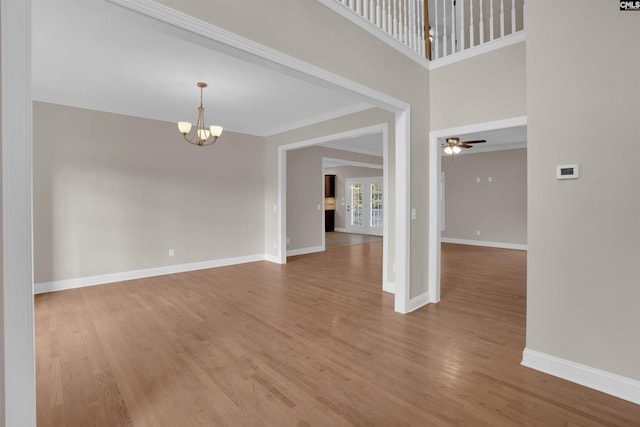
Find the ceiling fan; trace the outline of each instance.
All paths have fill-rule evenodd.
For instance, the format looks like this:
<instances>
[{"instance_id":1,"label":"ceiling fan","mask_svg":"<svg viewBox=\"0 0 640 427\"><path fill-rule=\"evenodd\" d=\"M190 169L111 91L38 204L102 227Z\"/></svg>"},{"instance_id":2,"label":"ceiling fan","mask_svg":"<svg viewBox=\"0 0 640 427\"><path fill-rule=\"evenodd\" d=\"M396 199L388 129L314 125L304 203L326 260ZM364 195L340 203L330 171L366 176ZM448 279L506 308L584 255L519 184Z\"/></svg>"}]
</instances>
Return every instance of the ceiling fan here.
<instances>
[{"instance_id":1,"label":"ceiling fan","mask_svg":"<svg viewBox=\"0 0 640 427\"><path fill-rule=\"evenodd\" d=\"M446 139L446 142L441 146L444 147L444 153L452 155L451 159L453 160L453 155L461 152L463 148L471 148L474 146L470 144L485 143L487 140L478 140L464 141L460 141L460 138L456 137L451 137Z\"/></svg>"}]
</instances>

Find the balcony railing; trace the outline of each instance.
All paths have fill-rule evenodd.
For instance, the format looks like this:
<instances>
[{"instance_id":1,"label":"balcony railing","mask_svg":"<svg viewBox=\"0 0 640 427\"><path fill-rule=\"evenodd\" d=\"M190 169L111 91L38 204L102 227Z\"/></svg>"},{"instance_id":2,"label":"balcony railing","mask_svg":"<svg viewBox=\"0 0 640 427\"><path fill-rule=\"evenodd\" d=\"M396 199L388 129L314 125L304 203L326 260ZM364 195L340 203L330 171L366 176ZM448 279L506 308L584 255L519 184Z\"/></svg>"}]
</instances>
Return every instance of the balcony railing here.
<instances>
[{"instance_id":1,"label":"balcony railing","mask_svg":"<svg viewBox=\"0 0 640 427\"><path fill-rule=\"evenodd\" d=\"M508 35L524 30L524 0L429 0L430 26L430 33L432 40L431 59L436 60L501 38Z\"/></svg>"},{"instance_id":2,"label":"balcony railing","mask_svg":"<svg viewBox=\"0 0 640 427\"><path fill-rule=\"evenodd\" d=\"M380 31L391 37L417 55L430 60L437 60L493 41L524 30L525 0L428 0L425 5L425 0L332 0L360 17L374 26ZM326 4L328 0L319 0Z\"/></svg>"}]
</instances>

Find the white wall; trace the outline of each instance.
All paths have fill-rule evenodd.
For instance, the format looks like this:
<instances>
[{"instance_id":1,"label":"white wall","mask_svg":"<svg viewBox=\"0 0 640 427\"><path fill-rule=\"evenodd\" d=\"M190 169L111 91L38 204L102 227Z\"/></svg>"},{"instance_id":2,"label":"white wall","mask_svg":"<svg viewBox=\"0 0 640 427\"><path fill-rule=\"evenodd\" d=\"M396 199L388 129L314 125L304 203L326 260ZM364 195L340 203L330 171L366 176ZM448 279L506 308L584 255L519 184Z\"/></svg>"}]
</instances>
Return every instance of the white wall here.
<instances>
[{"instance_id":1,"label":"white wall","mask_svg":"<svg viewBox=\"0 0 640 427\"><path fill-rule=\"evenodd\" d=\"M640 38L640 20L637 12L619 12L617 4L595 0L571 0L559 2L527 2L527 59L529 222L527 320L527 348L640 381L640 221L640 169L638 165L640 152L640 50L633 46ZM578 180L555 180L556 164L579 163L581 175Z\"/></svg>"},{"instance_id":2,"label":"white wall","mask_svg":"<svg viewBox=\"0 0 640 427\"><path fill-rule=\"evenodd\" d=\"M196 262L262 254L264 250L263 206L264 194L264 138L226 132L213 147L198 147L185 143L175 124L37 102L34 106L34 242L35 282L39 283ZM170 258L167 251L172 247L176 255Z\"/></svg>"},{"instance_id":3,"label":"white wall","mask_svg":"<svg viewBox=\"0 0 640 427\"><path fill-rule=\"evenodd\" d=\"M442 170L445 174L445 228L442 234L443 238L468 240L507 244L527 245L527 163L526 148L500 151L455 155L453 162L450 156L442 156Z\"/></svg>"}]
</instances>

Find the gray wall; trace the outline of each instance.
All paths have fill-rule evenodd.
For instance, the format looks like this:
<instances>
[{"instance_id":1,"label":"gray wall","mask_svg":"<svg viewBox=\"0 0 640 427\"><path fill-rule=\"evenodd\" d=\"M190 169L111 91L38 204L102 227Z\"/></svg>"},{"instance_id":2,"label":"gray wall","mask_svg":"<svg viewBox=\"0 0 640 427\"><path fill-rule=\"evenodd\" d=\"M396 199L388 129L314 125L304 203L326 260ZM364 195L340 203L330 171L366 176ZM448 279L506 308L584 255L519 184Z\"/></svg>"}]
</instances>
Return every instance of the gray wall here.
<instances>
[{"instance_id":1,"label":"gray wall","mask_svg":"<svg viewBox=\"0 0 640 427\"><path fill-rule=\"evenodd\" d=\"M411 137L411 206L417 210L417 219L411 222L411 243L410 298L427 292L427 267L425 261L428 250L428 175L425 167L427 156L427 145L429 126L429 73L426 69L315 0L281 0L274 2L236 2L217 0L206 2L186 2L179 0L160 0L159 2L240 35L410 104ZM277 147L287 141L290 134L268 137L265 214L266 227L265 252L276 257L277 251L272 244L277 235L277 218L273 211L273 205L277 203Z\"/></svg>"},{"instance_id":2,"label":"gray wall","mask_svg":"<svg viewBox=\"0 0 640 427\"><path fill-rule=\"evenodd\" d=\"M442 233L442 238L449 238L526 245L527 209L527 161L526 148L501 151L456 155L452 162L450 156L442 156L442 170L445 174L445 229ZM475 234L478 229L481 235Z\"/></svg>"},{"instance_id":3,"label":"gray wall","mask_svg":"<svg viewBox=\"0 0 640 427\"><path fill-rule=\"evenodd\" d=\"M527 348L635 379L640 381L640 221L640 170L638 163L640 152L640 50L632 45L640 39L639 13L618 11L617 3L595 0L537 1L527 3L527 56L529 216L527 322ZM555 180L555 165L579 163L581 176L578 180ZM599 28L597 38L592 32Z\"/></svg>"},{"instance_id":4,"label":"gray wall","mask_svg":"<svg viewBox=\"0 0 640 427\"><path fill-rule=\"evenodd\" d=\"M280 134L267 138L266 165L265 220L265 240L267 247L271 248L277 237L276 231L270 226L277 221L277 214L272 208L277 202L277 184L278 146L304 141L351 130L387 123L388 127L390 157L384 160L389 162L389 187L393 189L395 185L394 150L395 145L394 134L394 114L378 109L368 110ZM394 239L390 237L387 243L391 255L387 261L388 281L393 282L395 278L392 266L394 259ZM388 235L394 236L394 227L395 213L391 208L387 214ZM395 202L394 194L390 193L389 205L393 206ZM322 175L321 165L319 174Z\"/></svg>"},{"instance_id":5,"label":"gray wall","mask_svg":"<svg viewBox=\"0 0 640 427\"><path fill-rule=\"evenodd\" d=\"M433 70L430 76L431 128L435 130L458 126L480 123L527 115L526 102L525 43L523 42Z\"/></svg>"},{"instance_id":6,"label":"gray wall","mask_svg":"<svg viewBox=\"0 0 640 427\"><path fill-rule=\"evenodd\" d=\"M382 164L382 158L373 156L317 146L287 151L287 237L290 238L290 243L287 247L288 250L321 246L324 232L322 220L325 212L317 209L317 205L322 205L324 197L324 176L322 164L322 157L355 161L366 163ZM382 176L382 169L378 172Z\"/></svg>"},{"instance_id":7,"label":"gray wall","mask_svg":"<svg viewBox=\"0 0 640 427\"><path fill-rule=\"evenodd\" d=\"M335 223L335 227L344 229L346 226L346 207L348 203L345 187L347 179L353 178L376 177L383 176L383 169L352 166L340 166L340 167L325 168L325 174L331 174L336 175L336 200ZM380 164L382 160L375 162ZM385 189L384 191L389 191L389 189ZM384 208L388 209L389 207Z\"/></svg>"},{"instance_id":8,"label":"gray wall","mask_svg":"<svg viewBox=\"0 0 640 427\"><path fill-rule=\"evenodd\" d=\"M264 253L264 138L227 132L213 147L198 147L185 143L175 124L37 102L34 106L34 255L36 283L194 262L260 254ZM169 258L168 251L175 248L175 257Z\"/></svg>"}]
</instances>

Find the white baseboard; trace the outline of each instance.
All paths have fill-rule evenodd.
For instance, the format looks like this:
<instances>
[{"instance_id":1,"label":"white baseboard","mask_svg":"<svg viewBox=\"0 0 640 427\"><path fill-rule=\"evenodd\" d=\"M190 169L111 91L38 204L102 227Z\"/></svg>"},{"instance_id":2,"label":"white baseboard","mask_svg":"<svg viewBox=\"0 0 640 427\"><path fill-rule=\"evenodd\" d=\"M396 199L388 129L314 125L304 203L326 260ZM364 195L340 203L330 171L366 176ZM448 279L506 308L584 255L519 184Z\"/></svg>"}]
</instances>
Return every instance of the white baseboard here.
<instances>
[{"instance_id":1,"label":"white baseboard","mask_svg":"<svg viewBox=\"0 0 640 427\"><path fill-rule=\"evenodd\" d=\"M625 377L553 356L526 348L523 353L522 365L605 393L640 405L640 381Z\"/></svg>"},{"instance_id":2,"label":"white baseboard","mask_svg":"<svg viewBox=\"0 0 640 427\"><path fill-rule=\"evenodd\" d=\"M471 240L451 238L442 237L441 240L442 243L448 243L469 245L489 247L507 249L522 250L526 251L528 245L524 244L506 243L498 242Z\"/></svg>"},{"instance_id":3,"label":"white baseboard","mask_svg":"<svg viewBox=\"0 0 640 427\"><path fill-rule=\"evenodd\" d=\"M266 261L278 264L282 264L279 257L274 255L266 254L265 253L264 260Z\"/></svg>"},{"instance_id":4,"label":"white baseboard","mask_svg":"<svg viewBox=\"0 0 640 427\"><path fill-rule=\"evenodd\" d=\"M71 289L104 284L150 277L198 270L233 265L265 260L266 256L263 254L254 255L199 262L130 271L100 275L38 283L34 284L34 294L38 294Z\"/></svg>"},{"instance_id":5,"label":"white baseboard","mask_svg":"<svg viewBox=\"0 0 640 427\"><path fill-rule=\"evenodd\" d=\"M334 230L336 232L345 232L345 233L347 232L346 228L341 228L335 227Z\"/></svg>"},{"instance_id":6,"label":"white baseboard","mask_svg":"<svg viewBox=\"0 0 640 427\"><path fill-rule=\"evenodd\" d=\"M418 309L428 304L430 301L429 293L427 292L410 299L407 313L409 313Z\"/></svg>"},{"instance_id":7,"label":"white baseboard","mask_svg":"<svg viewBox=\"0 0 640 427\"><path fill-rule=\"evenodd\" d=\"M303 248L288 250L287 252L287 256L294 256L307 254L319 252L322 252L326 249L322 246L314 246L316 247L311 247Z\"/></svg>"},{"instance_id":8,"label":"white baseboard","mask_svg":"<svg viewBox=\"0 0 640 427\"><path fill-rule=\"evenodd\" d=\"M388 282L388 281L384 283L383 284L383 291L393 294L395 294L396 286L396 284L392 282Z\"/></svg>"}]
</instances>

